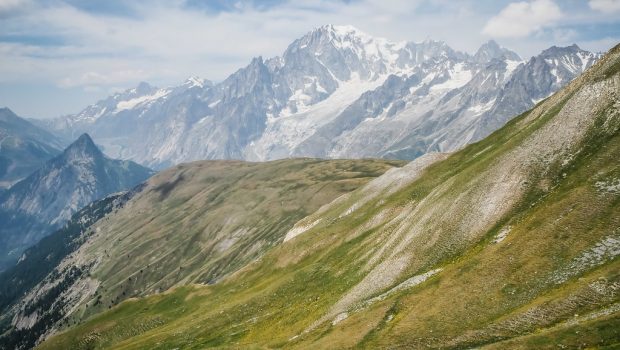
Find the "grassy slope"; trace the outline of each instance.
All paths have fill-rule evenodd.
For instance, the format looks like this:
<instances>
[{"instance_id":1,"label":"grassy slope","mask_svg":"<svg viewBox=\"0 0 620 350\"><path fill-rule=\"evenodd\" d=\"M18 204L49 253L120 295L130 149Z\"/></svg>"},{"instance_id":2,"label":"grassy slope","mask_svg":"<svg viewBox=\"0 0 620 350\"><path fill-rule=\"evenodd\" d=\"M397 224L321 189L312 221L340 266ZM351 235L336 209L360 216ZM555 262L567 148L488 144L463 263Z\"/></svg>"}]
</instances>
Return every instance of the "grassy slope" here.
<instances>
[{"instance_id":1,"label":"grassy slope","mask_svg":"<svg viewBox=\"0 0 620 350\"><path fill-rule=\"evenodd\" d=\"M508 206L475 230L467 228L485 219L483 210L473 205L488 202L487 196L476 202L475 196L502 188L491 178L497 165L525 147L533 135L548 128L576 111L576 102L569 102L582 86L603 79L617 79L617 56L597 66L597 71L581 79L529 113L520 116L489 137L427 168L423 176L390 196L373 198L352 214L341 216L358 198L360 190L321 213L322 223L295 239L280 246L220 284L212 286L185 286L146 298L128 301L42 344L41 349L74 348L156 349L221 347L268 348L286 347L311 348L398 348L494 346L498 348L542 346L560 342L568 346L614 345L620 338L617 328L620 298L620 267L615 242L620 242L620 198L617 191L602 189L601 184L613 184L620 179L620 119L616 105L606 103L591 118L586 135L557 157L522 168L524 179ZM407 262L390 286L436 267L444 270L420 285L399 291L369 305L362 302L390 288L376 288L347 304L347 318L336 324L331 316L336 305L360 285L386 260L386 272L403 259ZM502 242L494 243L494 237L503 230L510 232ZM577 331L589 334L585 337L574 337ZM456 208L450 203L467 204ZM530 151L530 159L538 156Z\"/></svg>"},{"instance_id":2,"label":"grassy slope","mask_svg":"<svg viewBox=\"0 0 620 350\"><path fill-rule=\"evenodd\" d=\"M252 163L233 161L206 161L181 165L158 174L147 182L147 186L130 201L124 209L107 216L95 224L94 231L88 242L60 266L95 266L87 275L96 289L86 293L78 308L65 323L75 323L93 314L109 308L128 298L156 293L177 285L192 283L211 284L259 257L265 251L279 242L296 221L315 211L322 205L364 184L402 162L382 160L333 160L297 159L262 163Z\"/></svg>"}]
</instances>

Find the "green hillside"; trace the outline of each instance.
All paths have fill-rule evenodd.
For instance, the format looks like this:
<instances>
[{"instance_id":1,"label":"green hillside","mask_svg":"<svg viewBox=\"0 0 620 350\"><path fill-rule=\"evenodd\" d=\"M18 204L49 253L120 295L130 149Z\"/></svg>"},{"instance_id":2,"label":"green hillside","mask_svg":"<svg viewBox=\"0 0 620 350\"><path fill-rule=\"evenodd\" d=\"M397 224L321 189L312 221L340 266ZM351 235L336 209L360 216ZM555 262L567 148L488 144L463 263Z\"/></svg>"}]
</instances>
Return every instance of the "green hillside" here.
<instances>
[{"instance_id":1,"label":"green hillside","mask_svg":"<svg viewBox=\"0 0 620 350\"><path fill-rule=\"evenodd\" d=\"M130 197L122 206L110 207L98 202L73 218L73 224L53 234L49 239L26 252L26 256L13 268L0 275L0 281L5 284L0 292L4 302L0 306L0 347L31 344L46 332L76 324L93 314L109 309L128 298L158 293L174 286L196 283L207 285L216 283L245 265L261 257L264 252L279 244L290 228L298 221L339 196L357 188L403 162L383 160L333 160L295 159L261 163L251 163L236 161L205 161L180 165L157 174L125 197ZM100 207L108 208L103 211L95 211Z\"/></svg>"}]
</instances>

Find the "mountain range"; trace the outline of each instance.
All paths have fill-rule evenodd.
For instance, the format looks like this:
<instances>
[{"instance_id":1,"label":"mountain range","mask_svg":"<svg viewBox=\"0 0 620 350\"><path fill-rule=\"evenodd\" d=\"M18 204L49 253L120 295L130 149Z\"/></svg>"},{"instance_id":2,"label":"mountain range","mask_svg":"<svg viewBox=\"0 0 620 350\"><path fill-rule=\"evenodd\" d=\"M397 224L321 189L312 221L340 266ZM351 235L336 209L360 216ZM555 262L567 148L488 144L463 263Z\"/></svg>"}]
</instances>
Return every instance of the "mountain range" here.
<instances>
[{"instance_id":1,"label":"mountain range","mask_svg":"<svg viewBox=\"0 0 620 350\"><path fill-rule=\"evenodd\" d=\"M71 215L94 200L115 192L131 188L148 178L154 172L133 162L108 158L100 151L87 134L83 134L60 154L44 163L39 169L0 194L0 271L19 259L24 249L32 245L48 234L64 225Z\"/></svg>"},{"instance_id":2,"label":"mountain range","mask_svg":"<svg viewBox=\"0 0 620 350\"><path fill-rule=\"evenodd\" d=\"M259 57L217 84L193 76L178 87L156 88L146 83L98 102L77 114L39 122L51 131L70 139L86 131L114 158L127 159L158 169L188 161L206 159L235 159L261 161L295 157L348 158L380 157L412 160L425 153L452 151L487 136L514 116L530 108L569 82L593 64L601 55L582 50L576 46L550 48L527 60L489 40L473 55L456 51L443 42L428 40L420 43L406 42L395 43L368 35L350 26L325 25L292 42L281 56L267 59Z\"/></svg>"},{"instance_id":3,"label":"mountain range","mask_svg":"<svg viewBox=\"0 0 620 350\"><path fill-rule=\"evenodd\" d=\"M259 163L239 161L203 161L179 165L159 173L130 193L114 195L85 208L53 237L32 248L22 261L0 275L0 285L15 285L22 290L8 295L2 311L0 342L7 347L30 347L36 344L39 349L252 348L472 348L491 349L614 348L620 340L620 164L620 46L615 47L577 78L487 136L455 152L425 154L405 165L398 161L289 159ZM40 264L48 255L53 264Z\"/></svg>"}]
</instances>

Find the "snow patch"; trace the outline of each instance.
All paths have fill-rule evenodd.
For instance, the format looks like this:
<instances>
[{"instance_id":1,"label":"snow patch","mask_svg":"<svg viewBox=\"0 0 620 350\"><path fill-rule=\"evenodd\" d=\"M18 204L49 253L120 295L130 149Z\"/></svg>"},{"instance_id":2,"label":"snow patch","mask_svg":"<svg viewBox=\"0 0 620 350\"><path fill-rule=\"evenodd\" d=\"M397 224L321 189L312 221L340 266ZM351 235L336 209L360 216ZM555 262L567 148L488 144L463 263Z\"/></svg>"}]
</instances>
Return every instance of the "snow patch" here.
<instances>
[{"instance_id":1,"label":"snow patch","mask_svg":"<svg viewBox=\"0 0 620 350\"><path fill-rule=\"evenodd\" d=\"M290 108L285 108L276 116L267 119L267 126L260 138L249 145L246 149L246 157L250 160L264 161L268 159L289 157L296 147L306 139L311 136L322 126L336 118L342 111L356 100L365 92L376 88L385 82L387 75L382 76L370 81L362 80L357 73L353 73L349 81L340 81L338 89L325 99L317 103L308 105L310 97L301 90L297 90L289 101L297 107L295 112ZM319 84L316 89L319 91Z\"/></svg>"},{"instance_id":2,"label":"snow patch","mask_svg":"<svg viewBox=\"0 0 620 350\"><path fill-rule=\"evenodd\" d=\"M331 33L333 39L332 44L339 49L348 49L355 53L361 60L367 60L381 62L385 63L389 72L395 72L399 70L397 66L399 55L398 51L406 47L406 42L401 42L393 43L383 38L375 38L349 25L343 26L335 26L331 25L326 27Z\"/></svg>"},{"instance_id":3,"label":"snow patch","mask_svg":"<svg viewBox=\"0 0 620 350\"><path fill-rule=\"evenodd\" d=\"M160 89L151 95L142 96L132 99L125 101L121 101L117 103L116 109L113 113L117 113L124 110L132 109L142 104L152 102L166 96L171 92L167 89Z\"/></svg>"},{"instance_id":4,"label":"snow patch","mask_svg":"<svg viewBox=\"0 0 620 350\"><path fill-rule=\"evenodd\" d=\"M192 76L188 78L184 84L185 87L190 88L196 87L203 88L206 82L206 80L195 76Z\"/></svg>"},{"instance_id":5,"label":"snow patch","mask_svg":"<svg viewBox=\"0 0 620 350\"><path fill-rule=\"evenodd\" d=\"M464 67L464 63L456 63L453 68L449 70L450 79L444 82L439 84L433 85L430 89L434 91L437 90L444 90L448 89L450 90L462 87L470 81L472 77L472 72Z\"/></svg>"},{"instance_id":6,"label":"snow patch","mask_svg":"<svg viewBox=\"0 0 620 350\"><path fill-rule=\"evenodd\" d=\"M581 62L581 72L585 71L591 64L591 62L593 59L593 57L588 55L584 55L582 52L578 52L577 55L579 58Z\"/></svg>"},{"instance_id":7,"label":"snow patch","mask_svg":"<svg viewBox=\"0 0 620 350\"><path fill-rule=\"evenodd\" d=\"M476 116L480 115L485 112L491 109L494 104L496 100L495 98L485 103L481 103L470 107L467 109L475 114L472 115Z\"/></svg>"},{"instance_id":8,"label":"snow patch","mask_svg":"<svg viewBox=\"0 0 620 350\"><path fill-rule=\"evenodd\" d=\"M523 63L523 61L506 60L505 62L507 66L506 67L506 71L504 75L504 82L507 82L512 75L513 73L519 65Z\"/></svg>"}]
</instances>

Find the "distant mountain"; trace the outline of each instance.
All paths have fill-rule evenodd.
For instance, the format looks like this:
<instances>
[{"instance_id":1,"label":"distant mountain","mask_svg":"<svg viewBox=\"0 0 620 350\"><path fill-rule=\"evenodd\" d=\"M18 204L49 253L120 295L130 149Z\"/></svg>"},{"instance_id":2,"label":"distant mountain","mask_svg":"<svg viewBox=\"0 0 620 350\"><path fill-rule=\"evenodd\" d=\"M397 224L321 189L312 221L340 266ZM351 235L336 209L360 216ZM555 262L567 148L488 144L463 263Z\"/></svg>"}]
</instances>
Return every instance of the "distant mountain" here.
<instances>
[{"instance_id":1,"label":"distant mountain","mask_svg":"<svg viewBox=\"0 0 620 350\"><path fill-rule=\"evenodd\" d=\"M469 143L479 140L505 124L509 119L526 110L570 81L595 62L599 55L585 52L575 46L556 51L553 59L543 59L548 50L526 62L515 60L518 56L510 51L497 49L497 45L491 42L484 45L477 53L477 57L489 57L490 61L481 64L475 59L462 59L448 52L418 66L409 74L389 77L381 86L364 94L335 117L294 148L293 155L306 155L341 158L378 156L387 158L414 159L429 152L443 152L456 150Z\"/></svg>"},{"instance_id":2,"label":"distant mountain","mask_svg":"<svg viewBox=\"0 0 620 350\"><path fill-rule=\"evenodd\" d=\"M554 46L545 50L537 56L533 57L523 65L516 69L497 97L492 107L481 117L473 139L477 140L489 134L506 123L513 116L519 114L546 98L567 84L587 69L600 58L601 54L595 54L581 49L576 45L565 47L558 47Z\"/></svg>"},{"instance_id":3,"label":"distant mountain","mask_svg":"<svg viewBox=\"0 0 620 350\"><path fill-rule=\"evenodd\" d=\"M0 270L18 259L23 250L54 230L60 227L77 211L90 202L115 192L128 189L147 179L153 172L133 162L109 159L96 147L89 135L83 134L60 154L46 163L41 168L0 195Z\"/></svg>"},{"instance_id":4,"label":"distant mountain","mask_svg":"<svg viewBox=\"0 0 620 350\"><path fill-rule=\"evenodd\" d=\"M0 108L0 190L6 189L16 182L24 178L32 173L40 167L47 161L56 156L61 152L63 143L59 138L44 130L19 117L8 108Z\"/></svg>"},{"instance_id":5,"label":"distant mountain","mask_svg":"<svg viewBox=\"0 0 620 350\"><path fill-rule=\"evenodd\" d=\"M499 46L494 40L490 40L479 48L473 57L473 60L480 63L485 63L489 62L494 59L502 59L502 58L514 61L521 61L520 56L514 52L505 48Z\"/></svg>"},{"instance_id":6,"label":"distant mountain","mask_svg":"<svg viewBox=\"0 0 620 350\"><path fill-rule=\"evenodd\" d=\"M455 51L443 42L428 40L420 43L406 42L394 43L370 36L350 26L325 25L292 42L282 56L264 60L259 56L217 85L192 77L179 87L160 89L143 84L90 106L78 114L47 121L48 127L69 136L88 131L100 142L107 153L117 158L128 159L157 168L197 159L227 159L268 160L299 156L338 158L378 157L412 159L431 151L451 151L482 138L506 123L512 117L526 110L567 83L593 64L601 56L580 49L576 46L549 49L525 62L515 53L489 40L473 55Z\"/></svg>"}]
</instances>

